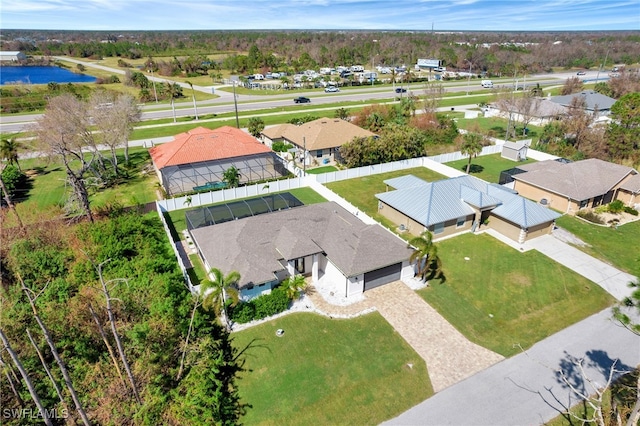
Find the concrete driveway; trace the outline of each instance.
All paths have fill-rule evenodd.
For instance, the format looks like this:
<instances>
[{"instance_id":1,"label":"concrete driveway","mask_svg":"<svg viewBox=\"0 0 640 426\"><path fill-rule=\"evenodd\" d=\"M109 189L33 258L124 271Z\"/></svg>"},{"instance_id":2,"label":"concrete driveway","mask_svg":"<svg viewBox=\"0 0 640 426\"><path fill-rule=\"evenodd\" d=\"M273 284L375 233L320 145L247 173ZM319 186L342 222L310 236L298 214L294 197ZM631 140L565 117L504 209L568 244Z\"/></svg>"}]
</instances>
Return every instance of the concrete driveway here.
<instances>
[{"instance_id":1,"label":"concrete driveway","mask_svg":"<svg viewBox=\"0 0 640 426\"><path fill-rule=\"evenodd\" d=\"M572 246L559 240L551 235L545 235L527 242L524 246L538 251L559 263L574 271L600 286L618 300L621 300L631 295L632 291L628 284L637 278L632 275L623 272L608 264L591 256Z\"/></svg>"}]
</instances>

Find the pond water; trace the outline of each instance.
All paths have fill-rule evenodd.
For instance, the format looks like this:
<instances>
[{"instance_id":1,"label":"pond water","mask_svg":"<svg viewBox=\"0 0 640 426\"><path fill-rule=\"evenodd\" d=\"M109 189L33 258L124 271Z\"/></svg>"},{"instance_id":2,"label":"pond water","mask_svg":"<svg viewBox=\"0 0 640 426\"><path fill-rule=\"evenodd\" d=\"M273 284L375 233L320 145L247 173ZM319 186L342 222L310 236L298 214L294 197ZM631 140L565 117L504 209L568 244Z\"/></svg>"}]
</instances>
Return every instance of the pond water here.
<instances>
[{"instance_id":1,"label":"pond water","mask_svg":"<svg viewBox=\"0 0 640 426\"><path fill-rule=\"evenodd\" d=\"M88 75L76 73L66 69L52 66L0 66L0 85L13 84L47 84L51 82L62 83L92 83L96 81L96 77Z\"/></svg>"}]
</instances>

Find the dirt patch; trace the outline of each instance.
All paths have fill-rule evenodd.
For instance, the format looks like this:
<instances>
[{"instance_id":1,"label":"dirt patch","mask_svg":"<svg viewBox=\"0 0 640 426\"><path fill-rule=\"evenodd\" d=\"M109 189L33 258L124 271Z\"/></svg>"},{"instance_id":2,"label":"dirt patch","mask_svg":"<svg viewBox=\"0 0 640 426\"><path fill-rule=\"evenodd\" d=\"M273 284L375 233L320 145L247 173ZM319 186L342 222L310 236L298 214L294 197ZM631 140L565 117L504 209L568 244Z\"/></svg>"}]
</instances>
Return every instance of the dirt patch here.
<instances>
[{"instance_id":1,"label":"dirt patch","mask_svg":"<svg viewBox=\"0 0 640 426\"><path fill-rule=\"evenodd\" d=\"M623 212L617 214L607 212L603 213L597 213L603 220L606 225L613 226L616 224L621 225L639 220L640 220L640 215L633 215L629 213Z\"/></svg>"},{"instance_id":2,"label":"dirt patch","mask_svg":"<svg viewBox=\"0 0 640 426\"><path fill-rule=\"evenodd\" d=\"M532 283L529 277L525 275L516 273L511 273L507 275L507 281L518 285L524 287L529 287L533 284Z\"/></svg>"}]
</instances>

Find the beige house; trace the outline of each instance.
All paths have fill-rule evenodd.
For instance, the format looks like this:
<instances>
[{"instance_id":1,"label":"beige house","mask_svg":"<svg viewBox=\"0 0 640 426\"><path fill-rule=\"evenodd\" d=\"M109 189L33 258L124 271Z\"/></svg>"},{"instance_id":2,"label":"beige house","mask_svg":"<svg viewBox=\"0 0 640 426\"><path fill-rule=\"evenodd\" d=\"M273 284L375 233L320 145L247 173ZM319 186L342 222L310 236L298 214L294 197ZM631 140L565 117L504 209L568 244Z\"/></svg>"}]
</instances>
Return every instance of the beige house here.
<instances>
[{"instance_id":1,"label":"beige house","mask_svg":"<svg viewBox=\"0 0 640 426\"><path fill-rule=\"evenodd\" d=\"M517 166L523 172L512 176L515 181L514 188L520 195L548 206L556 210L572 214L583 208L590 208L609 203L618 198L627 203L639 202L637 196L639 188L638 173L635 169L597 159L588 159L580 161L567 163L551 160Z\"/></svg>"},{"instance_id":2,"label":"beige house","mask_svg":"<svg viewBox=\"0 0 640 426\"><path fill-rule=\"evenodd\" d=\"M397 225L399 229L417 235L428 229L438 239L468 231L474 231L483 226L487 226L520 243L544 234L551 232L555 220L560 216L557 212L521 197L511 190L496 184L490 184L479 179L466 175L434 182L427 182L412 175L408 175L384 181L392 190L375 195L379 199L378 212Z\"/></svg>"},{"instance_id":3,"label":"beige house","mask_svg":"<svg viewBox=\"0 0 640 426\"><path fill-rule=\"evenodd\" d=\"M298 151L298 158L304 158L307 165L321 164L336 161L339 147L357 137L361 138L376 137L375 133L361 128L347 121L335 118L331 119L325 117L299 125L289 124L284 124L264 129L261 134L263 142L269 147L275 142L284 142L294 145Z\"/></svg>"},{"instance_id":4,"label":"beige house","mask_svg":"<svg viewBox=\"0 0 640 426\"><path fill-rule=\"evenodd\" d=\"M618 199L625 203L628 206L633 207L637 210L640 209L640 174L637 174L626 180L617 190L616 199Z\"/></svg>"}]
</instances>

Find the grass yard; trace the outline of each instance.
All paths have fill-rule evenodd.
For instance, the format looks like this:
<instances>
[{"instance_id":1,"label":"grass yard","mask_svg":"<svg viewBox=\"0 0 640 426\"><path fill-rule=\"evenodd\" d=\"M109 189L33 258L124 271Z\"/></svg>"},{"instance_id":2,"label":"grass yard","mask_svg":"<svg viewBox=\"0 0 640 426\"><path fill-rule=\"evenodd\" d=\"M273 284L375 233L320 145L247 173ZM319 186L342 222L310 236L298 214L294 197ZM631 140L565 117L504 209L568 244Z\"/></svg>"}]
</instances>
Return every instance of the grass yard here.
<instances>
[{"instance_id":1,"label":"grass yard","mask_svg":"<svg viewBox=\"0 0 640 426\"><path fill-rule=\"evenodd\" d=\"M312 169L308 169L307 172L309 174L319 174L337 171L339 170L334 166L323 166L321 167L314 168Z\"/></svg>"},{"instance_id":2,"label":"grass yard","mask_svg":"<svg viewBox=\"0 0 640 426\"><path fill-rule=\"evenodd\" d=\"M167 218L169 227L171 230L175 240L181 239L183 230L187 229L185 214L186 211L196 209L194 208L184 208L186 209L175 210L168 213L165 217ZM301 201L304 205L324 202L328 201L319 194L310 188L306 187L304 188L300 188L288 190L282 192L289 192ZM212 205L223 204L242 200L243 199L238 199L225 202L212 204ZM257 197L249 197L253 199Z\"/></svg>"},{"instance_id":3,"label":"grass yard","mask_svg":"<svg viewBox=\"0 0 640 426\"><path fill-rule=\"evenodd\" d=\"M480 117L472 119L466 119L462 118L455 121L460 129L472 130L477 127L486 134L494 138L504 139L508 122L506 119L495 117ZM533 139L532 147L536 144L544 128L530 124L526 127L529 129L527 136L523 135L523 129L522 124L515 122L515 131L518 139Z\"/></svg>"},{"instance_id":4,"label":"grass yard","mask_svg":"<svg viewBox=\"0 0 640 426\"><path fill-rule=\"evenodd\" d=\"M576 246L581 250L612 265L629 273L636 275L640 274L640 221L631 222L620 226L616 229L611 227L591 224L570 215L564 215L556 220L556 224L574 234L592 247Z\"/></svg>"},{"instance_id":5,"label":"grass yard","mask_svg":"<svg viewBox=\"0 0 640 426\"><path fill-rule=\"evenodd\" d=\"M16 208L24 223L30 223L60 217L63 213L62 209L68 194L69 189L66 184L66 173L63 166L59 162L51 163L45 158L30 159L20 160L21 169L29 176L30 190L16 201ZM118 202L124 206L129 206L148 203L156 199L155 183L158 181L154 172L145 172L145 168L151 164L149 155L147 150L143 148L130 148L129 153L130 160L129 169L130 177L119 182L110 187L97 190L89 189L91 205L92 209ZM116 151L119 157L120 167L124 167L123 149ZM7 215L7 226L13 226L15 219L13 215Z\"/></svg>"},{"instance_id":6,"label":"grass yard","mask_svg":"<svg viewBox=\"0 0 640 426\"><path fill-rule=\"evenodd\" d=\"M480 156L472 159L470 170L470 174L485 181L495 183L499 183L500 172L506 170L516 167L519 165L535 162L533 159L528 159L524 161L518 162L503 158L498 154L491 154L493 155ZM466 168L468 163L468 157L457 161L446 163L445 164L458 170L466 172Z\"/></svg>"},{"instance_id":7,"label":"grass yard","mask_svg":"<svg viewBox=\"0 0 640 426\"><path fill-rule=\"evenodd\" d=\"M536 251L521 253L485 234L465 234L437 243L438 253L442 260L446 279L444 285L437 282L418 292L423 298L470 340L505 356L510 356L519 352L518 344L526 348L548 336L613 304L614 299L597 285Z\"/></svg>"},{"instance_id":8,"label":"grass yard","mask_svg":"<svg viewBox=\"0 0 640 426\"><path fill-rule=\"evenodd\" d=\"M434 181L446 178L446 177L429 169L422 167L418 167L385 173L328 183L326 186L333 191L341 196L366 213L371 216L377 215L377 211L378 201L374 194L385 192L388 188L384 181L388 179L411 174L427 181Z\"/></svg>"},{"instance_id":9,"label":"grass yard","mask_svg":"<svg viewBox=\"0 0 640 426\"><path fill-rule=\"evenodd\" d=\"M233 334L236 347L241 348L253 341L255 346L247 352L246 368L250 370L238 382L242 400L253 406L242 420L244 424L279 425L355 425L376 424L393 417L431 396L433 392L424 362L377 312L349 320L332 320L315 314L299 313L285 316L261 325ZM275 333L281 327L286 333L281 337L276 337Z\"/></svg>"}]
</instances>

